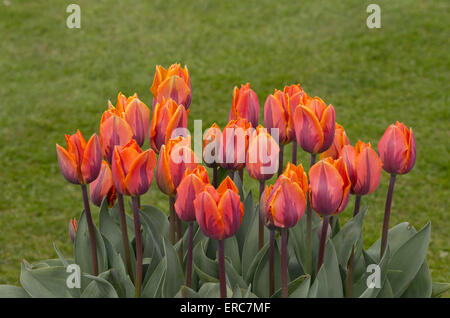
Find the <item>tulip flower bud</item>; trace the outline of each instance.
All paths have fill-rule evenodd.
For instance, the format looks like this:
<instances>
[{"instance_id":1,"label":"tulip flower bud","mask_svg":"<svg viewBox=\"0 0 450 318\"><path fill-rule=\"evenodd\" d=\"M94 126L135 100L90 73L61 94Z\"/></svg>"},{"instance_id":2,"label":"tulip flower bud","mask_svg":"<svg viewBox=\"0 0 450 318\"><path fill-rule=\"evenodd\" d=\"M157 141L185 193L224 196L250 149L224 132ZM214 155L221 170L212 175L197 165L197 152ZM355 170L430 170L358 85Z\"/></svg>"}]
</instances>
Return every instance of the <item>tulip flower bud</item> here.
<instances>
[{"instance_id":1,"label":"tulip flower bud","mask_svg":"<svg viewBox=\"0 0 450 318\"><path fill-rule=\"evenodd\" d=\"M158 161L156 177L158 186L162 192L170 196L175 196L177 188L181 181L185 173L186 169L193 170L198 166L198 160L191 148L191 142L189 137L178 136L174 139L169 140L166 144L162 146Z\"/></svg>"},{"instance_id":2,"label":"tulip flower bud","mask_svg":"<svg viewBox=\"0 0 450 318\"><path fill-rule=\"evenodd\" d=\"M334 159L334 160L338 159L341 155L342 149L345 145L349 145L350 143L348 138L343 127L337 123L336 122L334 139L332 145L325 151L320 154L320 159L326 159L324 158L330 157Z\"/></svg>"},{"instance_id":3,"label":"tulip flower bud","mask_svg":"<svg viewBox=\"0 0 450 318\"><path fill-rule=\"evenodd\" d=\"M69 236L72 243L73 244L75 244L75 240L77 231L77 223L76 218L72 218L74 219L70 219L69 224Z\"/></svg>"},{"instance_id":4,"label":"tulip flower bud","mask_svg":"<svg viewBox=\"0 0 450 318\"><path fill-rule=\"evenodd\" d=\"M117 196L116 189L113 182L112 173L109 164L105 161L102 162L100 173L97 178L90 185L90 199L96 206L100 207L103 200L106 197L109 207L112 207L114 204Z\"/></svg>"},{"instance_id":5,"label":"tulip flower bud","mask_svg":"<svg viewBox=\"0 0 450 318\"><path fill-rule=\"evenodd\" d=\"M297 85L285 86L283 92L289 96L291 111L292 117L294 114L295 110L298 105L306 105L311 98L300 86L299 84L295 84Z\"/></svg>"},{"instance_id":6,"label":"tulip flower bud","mask_svg":"<svg viewBox=\"0 0 450 318\"><path fill-rule=\"evenodd\" d=\"M236 120L240 118L244 118L251 123L252 127L258 126L259 116L259 103L258 98L255 92L251 88L249 83L241 86L240 90L236 85L233 92L233 99L228 121Z\"/></svg>"},{"instance_id":7,"label":"tulip flower bud","mask_svg":"<svg viewBox=\"0 0 450 318\"><path fill-rule=\"evenodd\" d=\"M389 173L394 174L406 174L413 168L416 160L416 146L414 134L412 128L408 129L403 123L397 122L395 124L388 127L378 144L378 150L380 158L383 163L383 169Z\"/></svg>"},{"instance_id":8,"label":"tulip flower bud","mask_svg":"<svg viewBox=\"0 0 450 318\"><path fill-rule=\"evenodd\" d=\"M133 132L131 128L127 122L123 118L116 114L117 110L113 110L109 109L103 113L99 129L100 139L102 150L103 156L107 162L111 163L112 156L115 146L123 146L129 142L133 137Z\"/></svg>"},{"instance_id":9,"label":"tulip flower bud","mask_svg":"<svg viewBox=\"0 0 450 318\"><path fill-rule=\"evenodd\" d=\"M209 184L209 179L208 174L204 166L199 166L193 170L187 169L184 176L177 189L175 205L175 210L177 214L180 219L186 222L191 222L196 220L194 202L195 198L199 193L203 191L206 185Z\"/></svg>"},{"instance_id":10,"label":"tulip flower bud","mask_svg":"<svg viewBox=\"0 0 450 318\"><path fill-rule=\"evenodd\" d=\"M212 168L218 164L219 160L218 156L219 156L221 140L221 135L222 133L219 126L215 122L205 133L203 137L203 150L202 157L203 155L203 160L206 166Z\"/></svg>"},{"instance_id":11,"label":"tulip flower bud","mask_svg":"<svg viewBox=\"0 0 450 318\"><path fill-rule=\"evenodd\" d=\"M248 172L251 177L260 181L266 180L271 178L277 170L278 168L279 153L280 149L277 142L274 140L264 127L258 126L250 137L249 146L246 158L246 167Z\"/></svg>"},{"instance_id":12,"label":"tulip flower bud","mask_svg":"<svg viewBox=\"0 0 450 318\"><path fill-rule=\"evenodd\" d=\"M294 123L296 136L298 144L307 152L314 154L323 152L329 148L334 140L335 128L335 111L332 105L326 106L322 99L316 97L308 101L307 105L301 105L296 108L294 116Z\"/></svg>"},{"instance_id":13,"label":"tulip flower bud","mask_svg":"<svg viewBox=\"0 0 450 318\"><path fill-rule=\"evenodd\" d=\"M382 163L377 154L371 147L370 143L366 144L361 141L358 141L355 146L347 145L343 147L342 153L342 157L346 165L350 181L351 181L351 194L363 195L372 193L378 187L381 175Z\"/></svg>"},{"instance_id":14,"label":"tulip flower bud","mask_svg":"<svg viewBox=\"0 0 450 318\"><path fill-rule=\"evenodd\" d=\"M348 202L351 184L350 182L345 164L341 158L333 160L330 156L328 158L321 160L310 168L309 174L310 186L310 200L312 208L321 216L328 216L338 214L344 209Z\"/></svg>"},{"instance_id":15,"label":"tulip flower bud","mask_svg":"<svg viewBox=\"0 0 450 318\"><path fill-rule=\"evenodd\" d=\"M77 133L73 135L65 135L67 146L67 150L57 144L56 145L57 156L60 169L66 180L74 184L88 184L96 179L100 171L102 159L101 158L101 150L99 138L96 134L93 134L87 143L79 130L77 130Z\"/></svg>"},{"instance_id":16,"label":"tulip flower bud","mask_svg":"<svg viewBox=\"0 0 450 318\"><path fill-rule=\"evenodd\" d=\"M168 100L162 99L161 102L156 104L154 110L151 126L150 137L150 143L153 150L158 154L162 145L168 142L168 140L177 137L172 135L175 129L180 128L187 128L187 119L189 111L186 111L183 105L179 105L173 100L169 98Z\"/></svg>"},{"instance_id":17,"label":"tulip flower bud","mask_svg":"<svg viewBox=\"0 0 450 318\"><path fill-rule=\"evenodd\" d=\"M173 99L178 105L183 105L187 111L189 107L192 99L191 88L191 84L189 76L189 72L186 65L183 70L180 64L172 64L167 70L161 66L156 67L153 83L150 89L154 97L153 101L153 105L163 102L163 100Z\"/></svg>"},{"instance_id":18,"label":"tulip flower bud","mask_svg":"<svg viewBox=\"0 0 450 318\"><path fill-rule=\"evenodd\" d=\"M244 208L239 196L237 187L228 176L220 185L217 190L212 185L206 185L205 189L196 196L194 203L196 219L202 232L207 236L213 239L222 240L234 235L240 227L244 213Z\"/></svg>"},{"instance_id":19,"label":"tulip flower bud","mask_svg":"<svg viewBox=\"0 0 450 318\"><path fill-rule=\"evenodd\" d=\"M279 143L284 145L292 141L295 136L295 133L293 125L292 109L290 105L289 95L277 90L276 89L274 94L267 97L264 107L264 123L266 127L272 135L271 129L277 128L279 136Z\"/></svg>"},{"instance_id":20,"label":"tulip flower bud","mask_svg":"<svg viewBox=\"0 0 450 318\"><path fill-rule=\"evenodd\" d=\"M307 177L301 164L296 166L288 162L286 169L278 178L274 185L268 185L261 196L260 203L260 217L264 224L269 228L279 227L280 228L287 228L295 226L304 214L306 205L306 195L308 188Z\"/></svg>"},{"instance_id":21,"label":"tulip flower bud","mask_svg":"<svg viewBox=\"0 0 450 318\"><path fill-rule=\"evenodd\" d=\"M153 173L156 163L156 156L153 150L149 149L143 152L138 145L135 140L132 140L124 146L115 146L112 159L112 174L114 183L117 190L124 195L136 196L141 195L147 192L153 180Z\"/></svg>"},{"instance_id":22,"label":"tulip flower bud","mask_svg":"<svg viewBox=\"0 0 450 318\"><path fill-rule=\"evenodd\" d=\"M219 156L221 168L232 170L241 170L245 165L245 159L249 144L249 134L251 129L251 125L244 117L239 119L230 121L225 127L222 133L222 138Z\"/></svg>"}]
</instances>

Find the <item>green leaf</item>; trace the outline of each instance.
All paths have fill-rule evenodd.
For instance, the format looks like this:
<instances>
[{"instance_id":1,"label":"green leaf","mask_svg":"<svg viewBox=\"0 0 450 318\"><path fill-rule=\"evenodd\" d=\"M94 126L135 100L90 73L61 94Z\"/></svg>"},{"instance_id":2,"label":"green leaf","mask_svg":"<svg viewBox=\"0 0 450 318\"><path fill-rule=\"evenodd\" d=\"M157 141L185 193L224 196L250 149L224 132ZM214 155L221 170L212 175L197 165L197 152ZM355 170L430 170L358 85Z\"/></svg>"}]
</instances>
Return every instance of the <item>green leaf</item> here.
<instances>
[{"instance_id":1,"label":"green leaf","mask_svg":"<svg viewBox=\"0 0 450 318\"><path fill-rule=\"evenodd\" d=\"M67 287L66 281L70 274L66 270L65 266L44 267L32 268L34 267L23 260L21 267L20 282L26 292L34 298L51 298L74 297L79 297L80 293L80 290L76 288L71 289Z\"/></svg>"},{"instance_id":2,"label":"green leaf","mask_svg":"<svg viewBox=\"0 0 450 318\"><path fill-rule=\"evenodd\" d=\"M162 211L156 207L149 205L142 205L141 207L141 211L148 216L153 226L152 230L157 229L159 234L159 235L163 236L166 240L169 240L169 236L170 224L167 215Z\"/></svg>"},{"instance_id":3,"label":"green leaf","mask_svg":"<svg viewBox=\"0 0 450 318\"><path fill-rule=\"evenodd\" d=\"M248 230L243 247L242 258L242 274L244 277L248 277L247 273L256 256L258 252L259 214L255 213L250 227ZM264 241L265 243L269 241L269 236L270 234L268 229L264 226Z\"/></svg>"},{"instance_id":4,"label":"green leaf","mask_svg":"<svg viewBox=\"0 0 450 318\"><path fill-rule=\"evenodd\" d=\"M68 262L57 247L55 243L53 243L54 248L59 258L64 266L66 267L70 264Z\"/></svg>"},{"instance_id":5,"label":"green leaf","mask_svg":"<svg viewBox=\"0 0 450 318\"><path fill-rule=\"evenodd\" d=\"M199 291L198 290L198 295L202 298L220 298L220 287L219 283L212 283L208 282L208 283L203 284ZM227 297L232 295L233 291L227 286Z\"/></svg>"},{"instance_id":6,"label":"green leaf","mask_svg":"<svg viewBox=\"0 0 450 318\"><path fill-rule=\"evenodd\" d=\"M243 202L244 206L244 215L242 219L241 225L235 236L236 236L237 241L239 248L239 253L242 257L243 254L244 244L249 231L252 224L255 213L258 214L258 211L255 210L256 208L253 201L253 196L251 190Z\"/></svg>"},{"instance_id":7,"label":"green leaf","mask_svg":"<svg viewBox=\"0 0 450 318\"><path fill-rule=\"evenodd\" d=\"M390 250L389 246L388 246L382 259L377 265L380 269L380 283L382 288L369 288L367 285L367 279L373 272L365 272L358 281L353 287L352 292L352 297L356 297L365 298L376 298L383 288L391 290L389 283L387 279L387 266L389 262L390 256ZM363 252L364 256L366 259L366 267L371 264L376 264L376 263L367 253Z\"/></svg>"},{"instance_id":8,"label":"green leaf","mask_svg":"<svg viewBox=\"0 0 450 318\"><path fill-rule=\"evenodd\" d=\"M328 297L328 287L327 276L328 276L326 272L325 266L321 266L321 267L310 289L308 294L308 298L324 298Z\"/></svg>"},{"instance_id":9,"label":"green leaf","mask_svg":"<svg viewBox=\"0 0 450 318\"><path fill-rule=\"evenodd\" d=\"M0 285L0 298L30 298L30 295L22 288L17 286L7 285Z\"/></svg>"},{"instance_id":10,"label":"green leaf","mask_svg":"<svg viewBox=\"0 0 450 318\"><path fill-rule=\"evenodd\" d=\"M432 293L432 283L430 274L428 266L426 261L424 261L418 272L411 283L409 285L405 292L400 296L403 298L430 298Z\"/></svg>"},{"instance_id":11,"label":"green leaf","mask_svg":"<svg viewBox=\"0 0 450 318\"><path fill-rule=\"evenodd\" d=\"M102 273L98 276L88 275L90 274L85 274L85 277L92 280L85 289L81 295L81 298L118 298L118 295L111 283L107 281L104 277L107 277L109 274L109 270Z\"/></svg>"},{"instance_id":12,"label":"green leaf","mask_svg":"<svg viewBox=\"0 0 450 318\"><path fill-rule=\"evenodd\" d=\"M269 248L269 243L268 243L263 246L263 247L256 255L253 260L249 267L245 276L244 277L245 281L249 284L252 282L256 271L261 260L266 253Z\"/></svg>"},{"instance_id":13,"label":"green leaf","mask_svg":"<svg viewBox=\"0 0 450 318\"><path fill-rule=\"evenodd\" d=\"M198 298L200 297L198 293L192 289L188 287L183 285L180 290L178 294L177 293L177 298Z\"/></svg>"},{"instance_id":14,"label":"green leaf","mask_svg":"<svg viewBox=\"0 0 450 318\"><path fill-rule=\"evenodd\" d=\"M238 171L234 171L234 177L232 178L238 190L241 201L243 202L245 197L245 192L243 186L242 181L239 175Z\"/></svg>"},{"instance_id":15,"label":"green leaf","mask_svg":"<svg viewBox=\"0 0 450 318\"><path fill-rule=\"evenodd\" d=\"M342 279L341 281L339 266L337 257L333 242L332 240L328 239L326 243L325 251L324 256L324 262L322 266L325 267L327 278L328 292L327 297L332 298L339 298L343 297L343 292Z\"/></svg>"},{"instance_id":16,"label":"green leaf","mask_svg":"<svg viewBox=\"0 0 450 318\"><path fill-rule=\"evenodd\" d=\"M174 297L180 289L181 286L184 282L184 276L182 268L179 262L178 256L175 250L171 244L167 240L163 238L165 249L164 247L164 252L166 260L166 265L165 276L163 285L162 290L162 297Z\"/></svg>"},{"instance_id":17,"label":"green leaf","mask_svg":"<svg viewBox=\"0 0 450 318\"><path fill-rule=\"evenodd\" d=\"M127 228L128 238L131 244L135 237L134 226L134 221L132 217L129 214L125 213L125 216ZM121 224L120 223L120 210L118 205L118 201L112 208L111 208L109 213L117 225ZM127 199L124 195L124 201L126 201ZM124 206L126 207L128 205L124 202Z\"/></svg>"},{"instance_id":18,"label":"green leaf","mask_svg":"<svg viewBox=\"0 0 450 318\"><path fill-rule=\"evenodd\" d=\"M225 257L229 259L234 268L239 275L241 275L241 270L242 270L240 258L238 245L237 240L235 236L230 237L224 240L224 253Z\"/></svg>"},{"instance_id":19,"label":"green leaf","mask_svg":"<svg viewBox=\"0 0 450 318\"><path fill-rule=\"evenodd\" d=\"M433 283L432 286L432 293L431 297L435 298L439 297L447 291L450 290L450 283Z\"/></svg>"},{"instance_id":20,"label":"green leaf","mask_svg":"<svg viewBox=\"0 0 450 318\"><path fill-rule=\"evenodd\" d=\"M308 295L308 293L310 285L310 281L311 279L309 275L303 275L298 277L294 280L292 281L288 284L288 297L291 298L306 298ZM282 291L280 287L274 294L271 298L281 298L282 296Z\"/></svg>"},{"instance_id":21,"label":"green leaf","mask_svg":"<svg viewBox=\"0 0 450 318\"><path fill-rule=\"evenodd\" d=\"M83 273L93 274L92 264L91 249L89 234L85 212L83 211L78 222L78 226L75 241L75 245L74 249L75 253L75 263L79 265ZM107 261L106 249L101 235L94 223L94 230L96 245L98 265L98 269L99 273L106 271L108 266Z\"/></svg>"},{"instance_id":22,"label":"green leaf","mask_svg":"<svg viewBox=\"0 0 450 318\"><path fill-rule=\"evenodd\" d=\"M236 287L247 289L248 287L244 280L237 272L230 262L226 258L225 260L225 267L227 284L233 289Z\"/></svg>"},{"instance_id":23,"label":"green leaf","mask_svg":"<svg viewBox=\"0 0 450 318\"><path fill-rule=\"evenodd\" d=\"M200 241L194 248L193 253L193 266L195 271L198 275L201 280L205 282L218 282L218 276L219 278L218 269L218 262L207 257L205 253L204 247L207 243L208 240L204 241Z\"/></svg>"},{"instance_id":24,"label":"green leaf","mask_svg":"<svg viewBox=\"0 0 450 318\"><path fill-rule=\"evenodd\" d=\"M153 298L160 297L163 283L166 275L167 262L166 257L163 257L160 262L155 269L151 274L142 291L142 297L149 298Z\"/></svg>"},{"instance_id":25,"label":"green leaf","mask_svg":"<svg viewBox=\"0 0 450 318\"><path fill-rule=\"evenodd\" d=\"M425 259L429 243L431 230L430 222L425 227L415 234L402 245L397 250L393 255L389 263L388 270L388 277L394 297L400 297L417 274Z\"/></svg>"},{"instance_id":26,"label":"green leaf","mask_svg":"<svg viewBox=\"0 0 450 318\"><path fill-rule=\"evenodd\" d=\"M218 166L217 169L217 184L220 185L223 180L229 175L229 170L225 169L220 166Z\"/></svg>"}]
</instances>

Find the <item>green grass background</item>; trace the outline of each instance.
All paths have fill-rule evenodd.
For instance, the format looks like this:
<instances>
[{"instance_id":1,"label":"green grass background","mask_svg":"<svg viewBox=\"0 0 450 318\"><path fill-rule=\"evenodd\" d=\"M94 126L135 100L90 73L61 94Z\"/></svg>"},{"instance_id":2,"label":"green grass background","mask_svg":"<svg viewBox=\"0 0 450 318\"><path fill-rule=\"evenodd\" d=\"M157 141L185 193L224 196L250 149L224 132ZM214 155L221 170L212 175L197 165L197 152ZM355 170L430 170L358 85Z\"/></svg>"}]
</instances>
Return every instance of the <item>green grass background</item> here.
<instances>
[{"instance_id":1,"label":"green grass background","mask_svg":"<svg viewBox=\"0 0 450 318\"><path fill-rule=\"evenodd\" d=\"M398 177L392 211L391 226L407 220L418 229L431 219L432 233L428 259L434 281L449 281L449 136L449 16L450 2L446 1L376 0L381 7L382 29L366 28L366 6L372 2L359 0L331 1L172 1L34 1L0 0L0 284L18 284L21 258L30 261L56 257L52 242L68 255L72 251L67 232L68 219L79 215L82 207L80 188L64 181L57 165L55 143L64 143L64 133L72 133L78 128L87 136L97 131L101 112L106 108L108 99L114 100L119 90L129 95L137 92L143 101L151 105L150 87L156 63L167 66L174 62L186 63L190 69L193 91L190 120L203 119L205 128L215 121L223 127L227 120L234 85L249 82L258 95L262 106L267 95L276 88L281 89L287 84L300 83L309 94L319 96L335 106L337 122L344 126L352 143L360 139L375 146L388 125L398 120L413 127L417 142L417 164L409 174ZM380 236L388 177L384 171L379 189L373 194L362 199L369 206L365 227L365 239L367 247ZM74 2L81 6L81 29L67 29L65 7ZM159 192L155 183L142 200L167 210L167 198ZM340 218L348 219L353 207L352 201ZM257 185L246 176L247 189L257 190ZM307 156L301 151L301 160L308 166Z\"/></svg>"}]
</instances>

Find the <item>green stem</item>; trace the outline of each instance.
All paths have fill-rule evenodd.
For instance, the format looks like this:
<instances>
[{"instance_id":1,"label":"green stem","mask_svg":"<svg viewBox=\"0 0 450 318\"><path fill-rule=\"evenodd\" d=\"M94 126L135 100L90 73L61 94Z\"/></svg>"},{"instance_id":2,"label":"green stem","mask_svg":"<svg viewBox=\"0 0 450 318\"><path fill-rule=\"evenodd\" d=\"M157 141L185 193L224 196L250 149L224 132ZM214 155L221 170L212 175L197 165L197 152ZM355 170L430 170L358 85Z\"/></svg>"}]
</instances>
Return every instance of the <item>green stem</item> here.
<instances>
[{"instance_id":1,"label":"green stem","mask_svg":"<svg viewBox=\"0 0 450 318\"><path fill-rule=\"evenodd\" d=\"M279 159L278 176L279 176L283 173L284 161L284 145L280 144Z\"/></svg>"},{"instance_id":2,"label":"green stem","mask_svg":"<svg viewBox=\"0 0 450 318\"><path fill-rule=\"evenodd\" d=\"M274 271L275 273L274 266L274 261L275 241L275 229L271 228L273 229L270 229L270 241L269 262L269 297L270 297L274 294L275 290L275 284Z\"/></svg>"},{"instance_id":3,"label":"green stem","mask_svg":"<svg viewBox=\"0 0 450 318\"><path fill-rule=\"evenodd\" d=\"M353 277L354 267L354 246L353 246L348 264L347 277L347 297L350 298L352 297ZM359 213L361 200L361 195L356 195L355 200L355 204L354 208L353 217L354 217Z\"/></svg>"},{"instance_id":4,"label":"green stem","mask_svg":"<svg viewBox=\"0 0 450 318\"><path fill-rule=\"evenodd\" d=\"M259 217L258 239L258 251L259 249L260 251L264 244L264 226L263 221L261 217ZM261 195L263 194L265 187L265 181L263 180L261 181L260 182L259 195L259 199L261 199ZM263 214L263 211L260 211L260 216L262 212Z\"/></svg>"},{"instance_id":5,"label":"green stem","mask_svg":"<svg viewBox=\"0 0 450 318\"><path fill-rule=\"evenodd\" d=\"M188 246L187 261L186 280L186 285L187 287L191 287L192 272L192 259L193 239L193 222L189 222L188 227Z\"/></svg>"},{"instance_id":6,"label":"green stem","mask_svg":"<svg viewBox=\"0 0 450 318\"><path fill-rule=\"evenodd\" d=\"M92 218L89 201L88 193L86 184L81 184L82 193L85 211L88 228L89 234L91 252L92 264L92 269L94 276L98 276L98 266L97 253L95 235L94 228L94 224Z\"/></svg>"},{"instance_id":7,"label":"green stem","mask_svg":"<svg viewBox=\"0 0 450 318\"><path fill-rule=\"evenodd\" d=\"M224 241L219 239L218 244L218 255L219 273L220 293L220 297L223 298L227 298L226 283L225 263L224 260Z\"/></svg>"},{"instance_id":8,"label":"green stem","mask_svg":"<svg viewBox=\"0 0 450 318\"><path fill-rule=\"evenodd\" d=\"M175 201L175 197L171 196L169 196L169 207L170 213L169 217L170 227L170 231L169 236L171 244L174 245L175 243L175 211L174 207Z\"/></svg>"},{"instance_id":9,"label":"green stem","mask_svg":"<svg viewBox=\"0 0 450 318\"><path fill-rule=\"evenodd\" d=\"M123 195L120 193L117 194L118 200L119 211L120 221L120 225L122 237L124 252L124 256L126 264L127 271L132 281L134 280L134 278L132 268L130 252L129 245L129 240L127 231L126 216Z\"/></svg>"},{"instance_id":10,"label":"green stem","mask_svg":"<svg viewBox=\"0 0 450 318\"><path fill-rule=\"evenodd\" d=\"M139 298L141 294L142 272L142 245L141 226L139 212L139 203L137 197L132 197L133 214L134 220L135 235L136 249L136 267L135 290L135 298Z\"/></svg>"},{"instance_id":11,"label":"green stem","mask_svg":"<svg viewBox=\"0 0 450 318\"><path fill-rule=\"evenodd\" d=\"M389 223L391 211L392 198L393 196L394 188L396 176L395 174L391 174L388 191L387 195L383 225L382 234L381 244L380 259L383 257L387 244L388 240L388 235Z\"/></svg>"},{"instance_id":12,"label":"green stem","mask_svg":"<svg viewBox=\"0 0 450 318\"><path fill-rule=\"evenodd\" d=\"M297 165L297 142L295 138L292 142L292 164Z\"/></svg>"},{"instance_id":13,"label":"green stem","mask_svg":"<svg viewBox=\"0 0 450 318\"><path fill-rule=\"evenodd\" d=\"M323 263L327 234L328 227L329 223L329 216L324 216L323 221L321 235L320 239L319 252L317 267L316 272L318 273Z\"/></svg>"},{"instance_id":14,"label":"green stem","mask_svg":"<svg viewBox=\"0 0 450 318\"><path fill-rule=\"evenodd\" d=\"M307 196L307 207L306 212L307 216L306 235L306 250L307 248L306 255L307 259L306 260L306 272L310 274L312 274L312 214L311 203L309 199L309 193ZM316 159L316 154L311 154L310 166L310 170L315 163Z\"/></svg>"},{"instance_id":15,"label":"green stem","mask_svg":"<svg viewBox=\"0 0 450 318\"><path fill-rule=\"evenodd\" d=\"M281 232L282 236L281 247L281 277L282 291L282 295L283 299L288 297L288 292L287 271L287 230L286 228L282 228Z\"/></svg>"}]
</instances>

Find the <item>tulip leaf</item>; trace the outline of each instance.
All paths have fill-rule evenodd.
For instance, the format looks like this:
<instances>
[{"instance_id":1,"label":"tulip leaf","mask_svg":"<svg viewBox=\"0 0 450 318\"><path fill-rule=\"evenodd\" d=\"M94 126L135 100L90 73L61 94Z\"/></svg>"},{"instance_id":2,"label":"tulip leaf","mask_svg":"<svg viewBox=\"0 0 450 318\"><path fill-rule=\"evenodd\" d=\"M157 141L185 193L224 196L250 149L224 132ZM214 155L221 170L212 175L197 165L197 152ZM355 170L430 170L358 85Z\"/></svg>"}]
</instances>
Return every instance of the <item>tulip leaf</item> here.
<instances>
[{"instance_id":1,"label":"tulip leaf","mask_svg":"<svg viewBox=\"0 0 450 318\"><path fill-rule=\"evenodd\" d=\"M363 275L359 279L353 286L352 293L352 297L369 298L373 298L377 297L388 281L387 280L387 266L391 255L389 245L382 259L378 264L368 254L363 251L363 254L365 259L366 269L371 269L367 267L372 264L376 264L379 268L380 280L380 285L382 288L368 286L368 279L370 275L375 274L374 270L365 271Z\"/></svg>"},{"instance_id":2,"label":"tulip leaf","mask_svg":"<svg viewBox=\"0 0 450 318\"><path fill-rule=\"evenodd\" d=\"M53 243L54 248L60 260L65 267L66 267L70 264L68 262L57 247L56 244L57 243Z\"/></svg>"},{"instance_id":3,"label":"tulip leaf","mask_svg":"<svg viewBox=\"0 0 450 318\"><path fill-rule=\"evenodd\" d=\"M225 169L220 166L218 166L217 169L217 184L220 185L222 181L226 179L226 178L229 174L229 170Z\"/></svg>"},{"instance_id":4,"label":"tulip leaf","mask_svg":"<svg viewBox=\"0 0 450 318\"><path fill-rule=\"evenodd\" d=\"M224 253L225 257L229 259L236 272L240 275L241 275L241 270L242 270L237 240L235 236L233 236L224 240Z\"/></svg>"},{"instance_id":5,"label":"tulip leaf","mask_svg":"<svg viewBox=\"0 0 450 318\"><path fill-rule=\"evenodd\" d=\"M160 297L163 283L166 275L167 262L166 257L163 257L160 262L152 273L147 281L144 285L142 292L142 297L153 298Z\"/></svg>"},{"instance_id":6,"label":"tulip leaf","mask_svg":"<svg viewBox=\"0 0 450 318\"><path fill-rule=\"evenodd\" d=\"M259 264L261 260L269 248L269 243L266 243L261 250L257 253L249 267L245 276L244 277L245 281L250 284L253 280L254 275Z\"/></svg>"},{"instance_id":7,"label":"tulip leaf","mask_svg":"<svg viewBox=\"0 0 450 318\"><path fill-rule=\"evenodd\" d=\"M431 227L429 222L426 226L416 233L393 253L388 268L389 270L388 277L394 297L400 297L419 271L425 259L430 237Z\"/></svg>"},{"instance_id":8,"label":"tulip leaf","mask_svg":"<svg viewBox=\"0 0 450 318\"><path fill-rule=\"evenodd\" d=\"M431 297L435 298L439 297L450 289L450 283L432 283L432 293Z\"/></svg>"},{"instance_id":9,"label":"tulip leaf","mask_svg":"<svg viewBox=\"0 0 450 318\"><path fill-rule=\"evenodd\" d=\"M237 286L237 287L242 288L246 288L248 287L244 280L235 269L233 265L229 262L227 258L225 258L225 263L226 279L229 286L233 289Z\"/></svg>"},{"instance_id":10,"label":"tulip leaf","mask_svg":"<svg viewBox=\"0 0 450 318\"><path fill-rule=\"evenodd\" d=\"M30 298L30 295L21 287L9 285L0 285L0 298Z\"/></svg>"},{"instance_id":11,"label":"tulip leaf","mask_svg":"<svg viewBox=\"0 0 450 318\"><path fill-rule=\"evenodd\" d=\"M170 225L166 214L156 207L149 205L142 205L141 207L141 211L148 216L148 217L151 221L155 229L159 230L158 231L157 233L162 236L167 240L169 240L169 231Z\"/></svg>"},{"instance_id":12,"label":"tulip leaf","mask_svg":"<svg viewBox=\"0 0 450 318\"><path fill-rule=\"evenodd\" d=\"M247 273L257 254L259 249L258 248L259 214L255 212L251 225L248 229L243 247L242 258L242 273L243 277L248 277ZM270 234L268 229L264 226L264 241L265 243L269 241L269 236Z\"/></svg>"},{"instance_id":13,"label":"tulip leaf","mask_svg":"<svg viewBox=\"0 0 450 318\"><path fill-rule=\"evenodd\" d=\"M111 284L105 277L109 276L110 270L102 273L98 276L89 275L87 274L84 276L92 280L84 290L82 294L81 293L81 298L118 298L118 295L114 288Z\"/></svg>"},{"instance_id":14,"label":"tulip leaf","mask_svg":"<svg viewBox=\"0 0 450 318\"><path fill-rule=\"evenodd\" d=\"M199 294L194 290L188 287L183 285L183 287L182 285L179 292L176 296L176 298L200 298Z\"/></svg>"},{"instance_id":15,"label":"tulip leaf","mask_svg":"<svg viewBox=\"0 0 450 318\"><path fill-rule=\"evenodd\" d=\"M234 177L232 178L238 190L241 201L243 202L245 197L245 193L242 181L239 175L239 173L238 171L234 171Z\"/></svg>"},{"instance_id":16,"label":"tulip leaf","mask_svg":"<svg viewBox=\"0 0 450 318\"><path fill-rule=\"evenodd\" d=\"M302 275L298 277L292 281L288 284L288 297L291 298L305 298L308 296L308 292L309 290L311 277L310 276L306 274L307 275ZM271 297L272 298L281 298L282 296L282 291L280 287Z\"/></svg>"},{"instance_id":17,"label":"tulip leaf","mask_svg":"<svg viewBox=\"0 0 450 318\"><path fill-rule=\"evenodd\" d=\"M131 244L135 237L134 226L134 221L132 217L127 213L125 213L125 216L127 228L128 238ZM118 200L115 205L109 210L109 212L115 223L115 224L120 225L120 212ZM126 198L124 195L124 200L125 202ZM125 208L128 205L124 204Z\"/></svg>"},{"instance_id":18,"label":"tulip leaf","mask_svg":"<svg viewBox=\"0 0 450 318\"><path fill-rule=\"evenodd\" d=\"M326 271L328 288L328 293L327 297L332 298L338 298L343 297L343 290L342 281L340 275L339 265L338 260L334 246L333 241L328 239L326 243L325 251L324 256L324 262L322 266L324 267Z\"/></svg>"},{"instance_id":19,"label":"tulip leaf","mask_svg":"<svg viewBox=\"0 0 450 318\"><path fill-rule=\"evenodd\" d=\"M327 276L328 276L326 272L325 266L321 266L321 267L315 278L315 279L310 289L308 294L308 298L327 298L328 296L328 287Z\"/></svg>"},{"instance_id":20,"label":"tulip leaf","mask_svg":"<svg viewBox=\"0 0 450 318\"><path fill-rule=\"evenodd\" d=\"M180 264L178 256L173 246L163 237L164 245L164 253L166 260L166 264L164 282L162 288L162 297L174 297L177 293L184 282L184 277L182 268Z\"/></svg>"},{"instance_id":21,"label":"tulip leaf","mask_svg":"<svg viewBox=\"0 0 450 318\"><path fill-rule=\"evenodd\" d=\"M205 282L218 282L218 276L219 278L218 269L218 262L207 257L205 253L204 247L207 243L208 239L204 241L200 241L194 248L193 253L193 266L200 279Z\"/></svg>"},{"instance_id":22,"label":"tulip leaf","mask_svg":"<svg viewBox=\"0 0 450 318\"><path fill-rule=\"evenodd\" d=\"M74 249L75 257L75 263L79 265L83 273L93 274L90 240L89 234L85 212L83 211L79 219L78 224L77 233L75 239L75 245ZM102 272L108 269L107 259L107 255L105 246L100 232L94 224L94 231L96 244L98 264L98 270L100 274Z\"/></svg>"},{"instance_id":23,"label":"tulip leaf","mask_svg":"<svg viewBox=\"0 0 450 318\"><path fill-rule=\"evenodd\" d=\"M414 278L411 282L406 290L401 296L403 298L430 298L432 294L432 283L430 274L428 266L426 261L424 261L418 272Z\"/></svg>"},{"instance_id":24,"label":"tulip leaf","mask_svg":"<svg viewBox=\"0 0 450 318\"><path fill-rule=\"evenodd\" d=\"M243 203L244 205L244 215L242 219L241 225L239 229L236 234L236 238L238 243L239 249L239 253L242 258L243 252L244 244L249 231L252 224L255 213L259 214L255 209L252 192L250 191Z\"/></svg>"},{"instance_id":25,"label":"tulip leaf","mask_svg":"<svg viewBox=\"0 0 450 318\"><path fill-rule=\"evenodd\" d=\"M163 240L163 236L159 235L157 230L152 223L149 216L141 211L140 212L140 218L143 229L142 235L143 241L143 257L151 258L150 264L146 267L146 271L144 277L143 284L145 284L153 271L159 263L163 256L164 251Z\"/></svg>"},{"instance_id":26,"label":"tulip leaf","mask_svg":"<svg viewBox=\"0 0 450 318\"><path fill-rule=\"evenodd\" d=\"M219 283L215 283L207 282L209 283L204 283L198 292L198 295L202 298L220 298L220 285ZM228 286L226 287L227 293L227 297L232 296L233 292Z\"/></svg>"}]
</instances>

